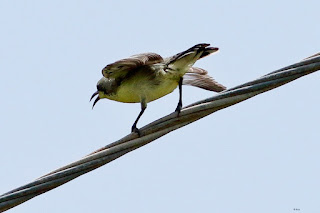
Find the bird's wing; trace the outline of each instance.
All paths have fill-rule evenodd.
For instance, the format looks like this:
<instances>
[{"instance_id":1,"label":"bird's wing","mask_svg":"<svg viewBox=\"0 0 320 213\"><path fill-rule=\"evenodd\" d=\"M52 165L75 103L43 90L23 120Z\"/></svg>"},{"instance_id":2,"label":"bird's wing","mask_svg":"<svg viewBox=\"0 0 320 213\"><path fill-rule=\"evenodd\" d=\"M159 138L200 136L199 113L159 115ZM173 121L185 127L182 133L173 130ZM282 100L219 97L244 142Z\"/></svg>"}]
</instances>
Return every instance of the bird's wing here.
<instances>
[{"instance_id":1,"label":"bird's wing","mask_svg":"<svg viewBox=\"0 0 320 213\"><path fill-rule=\"evenodd\" d=\"M157 63L163 62L163 58L159 55L155 53L142 53L144 54L139 54L131 56L130 57L125 59L119 60L106 66L102 71L103 76L107 78L112 77L124 76L129 72L137 68L145 65L149 65Z\"/></svg>"},{"instance_id":2,"label":"bird's wing","mask_svg":"<svg viewBox=\"0 0 320 213\"><path fill-rule=\"evenodd\" d=\"M222 85L217 82L211 77L209 76L207 71L203 69L195 67L191 67L185 75L184 74L183 80L183 84L185 85L189 85L212 91L219 92L220 92L226 89L226 87Z\"/></svg>"},{"instance_id":3,"label":"bird's wing","mask_svg":"<svg viewBox=\"0 0 320 213\"><path fill-rule=\"evenodd\" d=\"M154 53L142 53L144 54L139 54L131 56L130 58L132 58L140 60L143 64L144 65L149 65L157 63L163 62L163 58L158 54Z\"/></svg>"}]
</instances>

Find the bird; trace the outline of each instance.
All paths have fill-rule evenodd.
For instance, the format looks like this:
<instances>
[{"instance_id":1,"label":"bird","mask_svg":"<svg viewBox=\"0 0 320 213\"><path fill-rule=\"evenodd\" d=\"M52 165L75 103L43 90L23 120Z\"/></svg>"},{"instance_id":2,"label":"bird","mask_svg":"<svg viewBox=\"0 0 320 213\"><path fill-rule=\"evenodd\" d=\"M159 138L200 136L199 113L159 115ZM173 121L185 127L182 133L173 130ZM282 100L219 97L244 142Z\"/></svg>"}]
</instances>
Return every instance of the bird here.
<instances>
[{"instance_id":1,"label":"bird","mask_svg":"<svg viewBox=\"0 0 320 213\"><path fill-rule=\"evenodd\" d=\"M198 60L218 51L218 47L210 47L210 44L204 43L200 43L184 51L170 57L164 58L158 54L150 52L134 55L107 65L102 70L103 77L97 82L97 90L91 97L90 101L97 96L93 103L92 109L99 100L106 98L112 100L125 103L140 103L141 109L131 128L131 132L134 132L141 136L141 132L137 127L137 123L147 107L147 103L160 98L172 92L178 87L179 89L179 100L175 111L178 117L182 108L182 85L189 85L216 92L224 91L226 87L219 83L209 76L207 71L201 68L193 67L194 63Z\"/></svg>"}]
</instances>

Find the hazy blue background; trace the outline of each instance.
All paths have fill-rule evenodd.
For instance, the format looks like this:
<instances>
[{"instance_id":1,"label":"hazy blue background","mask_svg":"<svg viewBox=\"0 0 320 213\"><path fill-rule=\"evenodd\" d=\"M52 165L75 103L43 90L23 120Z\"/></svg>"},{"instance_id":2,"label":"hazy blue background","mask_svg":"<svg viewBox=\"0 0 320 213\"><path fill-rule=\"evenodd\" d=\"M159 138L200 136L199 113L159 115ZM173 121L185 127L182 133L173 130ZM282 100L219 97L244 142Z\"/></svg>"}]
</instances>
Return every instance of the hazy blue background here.
<instances>
[{"instance_id":1,"label":"hazy blue background","mask_svg":"<svg viewBox=\"0 0 320 213\"><path fill-rule=\"evenodd\" d=\"M92 111L89 99L105 65L133 54L152 51L168 57L197 43L206 42L221 48L219 53L199 61L196 65L208 70L215 79L229 87L252 80L274 70L293 63L320 51L319 1L200 1L74 1L27 1L1 0L0 5L0 68L1 72L0 85L0 135L1 141L0 158L1 174L0 194L27 183L42 175L67 164L129 133L132 124L140 109L139 104L125 104L103 99ZM266 212L320 212L319 135L320 73L315 73L244 102L223 110L168 135L107 165L14 208L9 212L137 212L141 213L172 212L243 212L247 213ZM178 91L151 103L139 123L140 127L173 111L178 101ZM215 94L196 88L184 87L183 105L209 97Z\"/></svg>"}]
</instances>

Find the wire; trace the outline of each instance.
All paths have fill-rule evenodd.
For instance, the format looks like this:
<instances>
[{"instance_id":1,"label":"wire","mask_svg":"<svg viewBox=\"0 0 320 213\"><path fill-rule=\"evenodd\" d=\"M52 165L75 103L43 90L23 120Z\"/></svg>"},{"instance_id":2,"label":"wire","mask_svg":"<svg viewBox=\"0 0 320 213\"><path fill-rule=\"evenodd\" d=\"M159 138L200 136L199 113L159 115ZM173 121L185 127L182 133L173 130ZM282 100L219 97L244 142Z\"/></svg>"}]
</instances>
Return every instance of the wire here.
<instances>
[{"instance_id":1,"label":"wire","mask_svg":"<svg viewBox=\"0 0 320 213\"><path fill-rule=\"evenodd\" d=\"M97 150L77 161L49 173L41 177L30 183L8 192L0 196L0 212L5 211L26 201L32 198L68 182L82 175L106 164L120 157L125 154L143 146L170 132L182 127L217 111L238 103L262 93L280 86L301 77L312 73L320 69L320 52L307 58L302 61L267 74L258 79L235 87L224 91L213 97L192 104L183 108L178 117L176 113L172 113L141 128L141 137L134 133L128 135L117 141Z\"/></svg>"}]
</instances>

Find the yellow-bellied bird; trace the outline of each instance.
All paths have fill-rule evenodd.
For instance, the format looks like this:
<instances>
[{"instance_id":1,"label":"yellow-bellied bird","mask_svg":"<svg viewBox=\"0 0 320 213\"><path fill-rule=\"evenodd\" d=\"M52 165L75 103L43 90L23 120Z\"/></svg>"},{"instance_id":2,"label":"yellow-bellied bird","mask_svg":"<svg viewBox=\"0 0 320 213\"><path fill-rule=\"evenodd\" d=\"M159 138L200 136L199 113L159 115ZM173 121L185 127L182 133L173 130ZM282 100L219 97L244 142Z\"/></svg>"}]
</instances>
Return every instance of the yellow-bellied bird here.
<instances>
[{"instance_id":1,"label":"yellow-bellied bird","mask_svg":"<svg viewBox=\"0 0 320 213\"><path fill-rule=\"evenodd\" d=\"M220 92L226 89L226 87L218 83L206 73L207 71L193 66L196 61L217 51L219 49L208 44L203 43L193 46L187 50L167 58L163 58L159 55L155 53L145 53L131 56L131 57L117 61L106 66L102 71L103 77L97 82L97 91L92 95L91 100L97 95L92 107L101 99L105 98L119 102L130 103L141 103L141 110L132 127L132 132L136 132L140 135L140 131L136 126L139 119L147 107L147 103L162 97L170 93L179 86L179 101L175 111L179 116L182 106L182 84L190 85L217 92Z\"/></svg>"}]
</instances>

